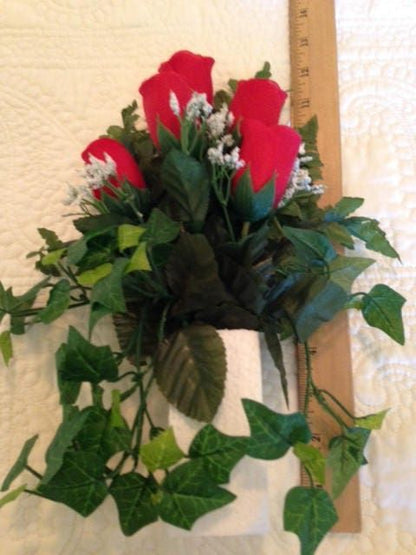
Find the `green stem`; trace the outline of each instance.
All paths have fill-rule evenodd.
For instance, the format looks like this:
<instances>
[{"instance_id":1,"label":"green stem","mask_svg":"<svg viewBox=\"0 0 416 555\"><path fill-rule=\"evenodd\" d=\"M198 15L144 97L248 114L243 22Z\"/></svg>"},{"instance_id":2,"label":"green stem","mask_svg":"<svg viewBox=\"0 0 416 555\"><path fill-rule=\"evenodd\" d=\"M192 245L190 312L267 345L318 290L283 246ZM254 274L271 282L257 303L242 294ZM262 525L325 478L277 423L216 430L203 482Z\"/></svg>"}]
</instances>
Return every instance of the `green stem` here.
<instances>
[{"instance_id":1,"label":"green stem","mask_svg":"<svg viewBox=\"0 0 416 555\"><path fill-rule=\"evenodd\" d=\"M319 389L320 393L321 393L330 397L333 402L349 417L354 420L355 416L337 399L334 395L327 390L323 389Z\"/></svg>"},{"instance_id":2,"label":"green stem","mask_svg":"<svg viewBox=\"0 0 416 555\"><path fill-rule=\"evenodd\" d=\"M241 238L245 238L249 234L250 228L251 223L247 221L243 223L241 234Z\"/></svg>"},{"instance_id":3,"label":"green stem","mask_svg":"<svg viewBox=\"0 0 416 555\"><path fill-rule=\"evenodd\" d=\"M227 227L229 234L233 242L236 242L236 240L234 232L229 216L226 204L222 203L221 202L221 206L223 211L224 217Z\"/></svg>"},{"instance_id":4,"label":"green stem","mask_svg":"<svg viewBox=\"0 0 416 555\"><path fill-rule=\"evenodd\" d=\"M310 350L309 345L306 341L303 345L305 354L306 370L306 384L304 404L303 411L305 415L307 415L310 399L313 391L312 368Z\"/></svg>"},{"instance_id":5,"label":"green stem","mask_svg":"<svg viewBox=\"0 0 416 555\"><path fill-rule=\"evenodd\" d=\"M40 480L42 480L43 476L31 467L30 465L26 464L25 467L26 471L27 470Z\"/></svg>"}]
</instances>

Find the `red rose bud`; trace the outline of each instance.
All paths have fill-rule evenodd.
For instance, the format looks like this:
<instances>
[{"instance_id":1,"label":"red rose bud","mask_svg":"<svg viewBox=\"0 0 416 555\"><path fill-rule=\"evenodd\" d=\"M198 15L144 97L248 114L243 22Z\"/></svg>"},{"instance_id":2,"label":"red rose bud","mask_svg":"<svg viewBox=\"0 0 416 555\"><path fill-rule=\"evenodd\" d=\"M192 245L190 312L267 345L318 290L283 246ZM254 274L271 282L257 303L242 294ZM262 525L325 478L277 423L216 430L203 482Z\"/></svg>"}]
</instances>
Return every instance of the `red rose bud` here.
<instances>
[{"instance_id":1,"label":"red rose bud","mask_svg":"<svg viewBox=\"0 0 416 555\"><path fill-rule=\"evenodd\" d=\"M280 114L287 95L279 86L276 82L266 79L258 79L254 78L249 80L244 80L239 82L234 96L230 104L230 110L233 114L236 122L241 119L249 118L258 120L269 126L277 125L279 120Z\"/></svg>"},{"instance_id":2,"label":"red rose bud","mask_svg":"<svg viewBox=\"0 0 416 555\"><path fill-rule=\"evenodd\" d=\"M128 181L132 186L142 189L146 187L144 180L137 163L128 149L119 142L109 138L100 138L89 144L86 149L82 152L81 156L86 164L86 170L85 172L88 183L92 188L94 196L99 200L101 197L102 184L107 181L116 187L120 187L123 181ZM104 191L109 195L114 196L111 189L104 187Z\"/></svg>"},{"instance_id":3,"label":"red rose bud","mask_svg":"<svg viewBox=\"0 0 416 555\"><path fill-rule=\"evenodd\" d=\"M140 86L139 91L143 98L143 106L150 135L155 145L160 149L160 141L158 135L158 124L161 124L178 139L180 134L180 123L177 116L182 114L193 93L194 92L207 94L207 101L211 103L213 96L213 88L211 76L211 70L214 62L213 58L197 55L187 51L179 51L171 57L168 61L161 64L158 74L144 81ZM177 101L178 113L174 113L171 103L172 93Z\"/></svg>"},{"instance_id":4,"label":"red rose bud","mask_svg":"<svg viewBox=\"0 0 416 555\"><path fill-rule=\"evenodd\" d=\"M301 138L298 133L289 127L280 125L268 126L260 121L249 119L242 119L240 130L242 138L239 158L245 162L245 166L237 171L233 179L233 188L236 207L248 220L253 221L265 217L272 208L276 208L285 191L301 142ZM238 191L242 185L244 191ZM238 205L244 203L244 207ZM257 206L261 202L261 207Z\"/></svg>"},{"instance_id":5,"label":"red rose bud","mask_svg":"<svg viewBox=\"0 0 416 555\"><path fill-rule=\"evenodd\" d=\"M212 104L213 96L213 87L211 75L212 68L215 61L213 58L202 56L185 50L176 52L167 62L162 63L159 68L159 72L172 71L182 76L185 81L186 81L193 91L200 93L206 93L208 102Z\"/></svg>"}]
</instances>

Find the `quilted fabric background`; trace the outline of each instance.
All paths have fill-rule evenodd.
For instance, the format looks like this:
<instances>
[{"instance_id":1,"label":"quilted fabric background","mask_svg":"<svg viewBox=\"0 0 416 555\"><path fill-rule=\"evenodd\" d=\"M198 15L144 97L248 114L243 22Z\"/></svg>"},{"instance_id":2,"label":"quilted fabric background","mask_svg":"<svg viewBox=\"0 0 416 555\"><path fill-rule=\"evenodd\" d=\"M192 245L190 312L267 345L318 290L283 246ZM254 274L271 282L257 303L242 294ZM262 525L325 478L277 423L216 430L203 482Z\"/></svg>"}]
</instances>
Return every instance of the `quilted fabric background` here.
<instances>
[{"instance_id":1,"label":"quilted fabric background","mask_svg":"<svg viewBox=\"0 0 416 555\"><path fill-rule=\"evenodd\" d=\"M73 235L66 208L60 203L66 196L66 182L78 183L79 154L85 145L118 119L119 110L137 96L137 85L176 50L186 48L216 57L215 83L222 86L230 76L248 78L267 60L271 62L275 78L287 89L289 84L287 0L192 1L180 0L87 0L0 0L0 180L1 192L0 231L0 279L20 293L38 278L25 254L41 245L35 228L50 227L69 240ZM372 0L337 0L344 185L345 194L366 197L363 213L378 218L402 257L402 264L381 258L377 269L369 271L360 283L365 290L378 281L387 282L409 299L405 307L407 345L402 349L376 330L367 329L359 316L351 316L356 408L365 413L392 407L384 427L371 441L368 450L369 465L361 471L363 531L360 535L332 535L319 547L318 554L402 555L416 553L416 460L411 439L416 418L415 364L416 360L415 334L416 232L415 139L415 0ZM206 555L297 554L297 538L282 531L281 512L284 491L298 476L289 461L269 464L269 499L272 527L266 536L215 538L168 538L155 527L127 540L117 529L115 508L110 500L86 521L66 508L34 497L22 498L2 509L0 515L0 552L21 555L74 554L178 554ZM83 316L73 314L51 328L37 328L15 343L16 356L9 368L0 367L0 477L4 476L26 438L40 432L40 439L33 455L33 465L42 469L42 458L59 416L52 355L64 339L69 321L82 328ZM265 359L265 397L270 406L281 410L283 402L275 390L275 375ZM111 339L103 329L97 339L104 341Z\"/></svg>"}]
</instances>

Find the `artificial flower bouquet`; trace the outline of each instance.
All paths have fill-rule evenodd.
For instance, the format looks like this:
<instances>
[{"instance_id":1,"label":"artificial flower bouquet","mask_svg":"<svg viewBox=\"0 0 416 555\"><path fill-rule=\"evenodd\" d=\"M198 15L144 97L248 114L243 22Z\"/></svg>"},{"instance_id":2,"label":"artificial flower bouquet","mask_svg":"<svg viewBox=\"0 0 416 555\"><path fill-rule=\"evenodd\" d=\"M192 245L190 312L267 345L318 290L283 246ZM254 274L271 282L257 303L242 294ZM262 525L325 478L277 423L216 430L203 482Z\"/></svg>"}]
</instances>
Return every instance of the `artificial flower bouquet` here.
<instances>
[{"instance_id":1,"label":"artificial flower bouquet","mask_svg":"<svg viewBox=\"0 0 416 555\"><path fill-rule=\"evenodd\" d=\"M306 399L314 397L339 424L339 434L331 440L327 457L311 444L311 433L303 411L280 415L255 400L241 399L250 429L248 437L227 435L211 424L225 392L227 367L224 347L217 329L244 329L262 331L280 376L280 383L287 400L287 385L280 340L291 337L307 349L309 335L345 307L360 310L369 325L378 327L400 343L405 342L401 314L404 298L383 283L366 292L352 293L353 281L375 260L342 253L342 246L354 251L357 238L368 248L393 258L398 256L374 219L351 215L364 201L359 198L343 198L333 207L318 203L325 190L318 184L321 164L316 145L317 123L315 118L298 131L278 122L287 95L271 78L269 63L250 80L230 80L227 89L214 92L210 73L215 60L181 50L160 66L158 73L140 85L147 128L138 121L136 101L122 111L122 122L88 145L82 154L84 165L82 186L71 189L68 203L78 203L74 240L64 243L52 230L38 229L45 245L31 255L44 278L23 295L15 296L10 288L0 287L0 317L10 326L0 334L1 351L7 364L12 355L11 335L24 333L32 324L48 325L70 309L89 307L89 333L86 337L73 327L55 353L62 419L45 456L45 469L33 469L28 458L38 436L28 439L1 487L5 492L24 470L32 474L31 480L8 491L0 500L0 507L24 492L62 503L87 517L110 495L117 506L122 533L129 536L159 519L188 530L200 516L232 502L235 497L227 487L231 471L243 456L274 460L292 450L306 470L311 485L295 487L288 492L284 508L284 529L298 534L304 554L312 552L337 520L333 500L366 460L363 452L372 429L380 427L384 413L356 417L329 393L318 388L309 369ZM185 454L171 428L163 429L151 414L147 396L157 386L170 404L189 417L204 422ZM117 351L93 343L93 329L99 325L115 325L120 347ZM90 405L80 408L77 404L82 383L90 388ZM127 398L136 403L135 417L128 419L122 409ZM323 489L326 466L331 486ZM42 291L48 291L47 301L41 306Z\"/></svg>"}]
</instances>

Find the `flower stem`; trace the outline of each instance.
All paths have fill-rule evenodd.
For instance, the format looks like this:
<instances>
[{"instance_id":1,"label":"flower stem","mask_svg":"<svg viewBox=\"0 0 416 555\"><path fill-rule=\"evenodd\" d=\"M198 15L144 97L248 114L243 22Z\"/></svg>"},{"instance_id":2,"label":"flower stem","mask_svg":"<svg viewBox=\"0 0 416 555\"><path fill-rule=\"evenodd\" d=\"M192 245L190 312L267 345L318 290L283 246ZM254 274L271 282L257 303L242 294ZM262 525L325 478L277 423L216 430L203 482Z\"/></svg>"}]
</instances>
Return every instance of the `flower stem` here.
<instances>
[{"instance_id":1,"label":"flower stem","mask_svg":"<svg viewBox=\"0 0 416 555\"><path fill-rule=\"evenodd\" d=\"M36 477L41 480L44 477L30 466L31 465L26 464L25 467L25 469L29 471L31 473Z\"/></svg>"}]
</instances>

